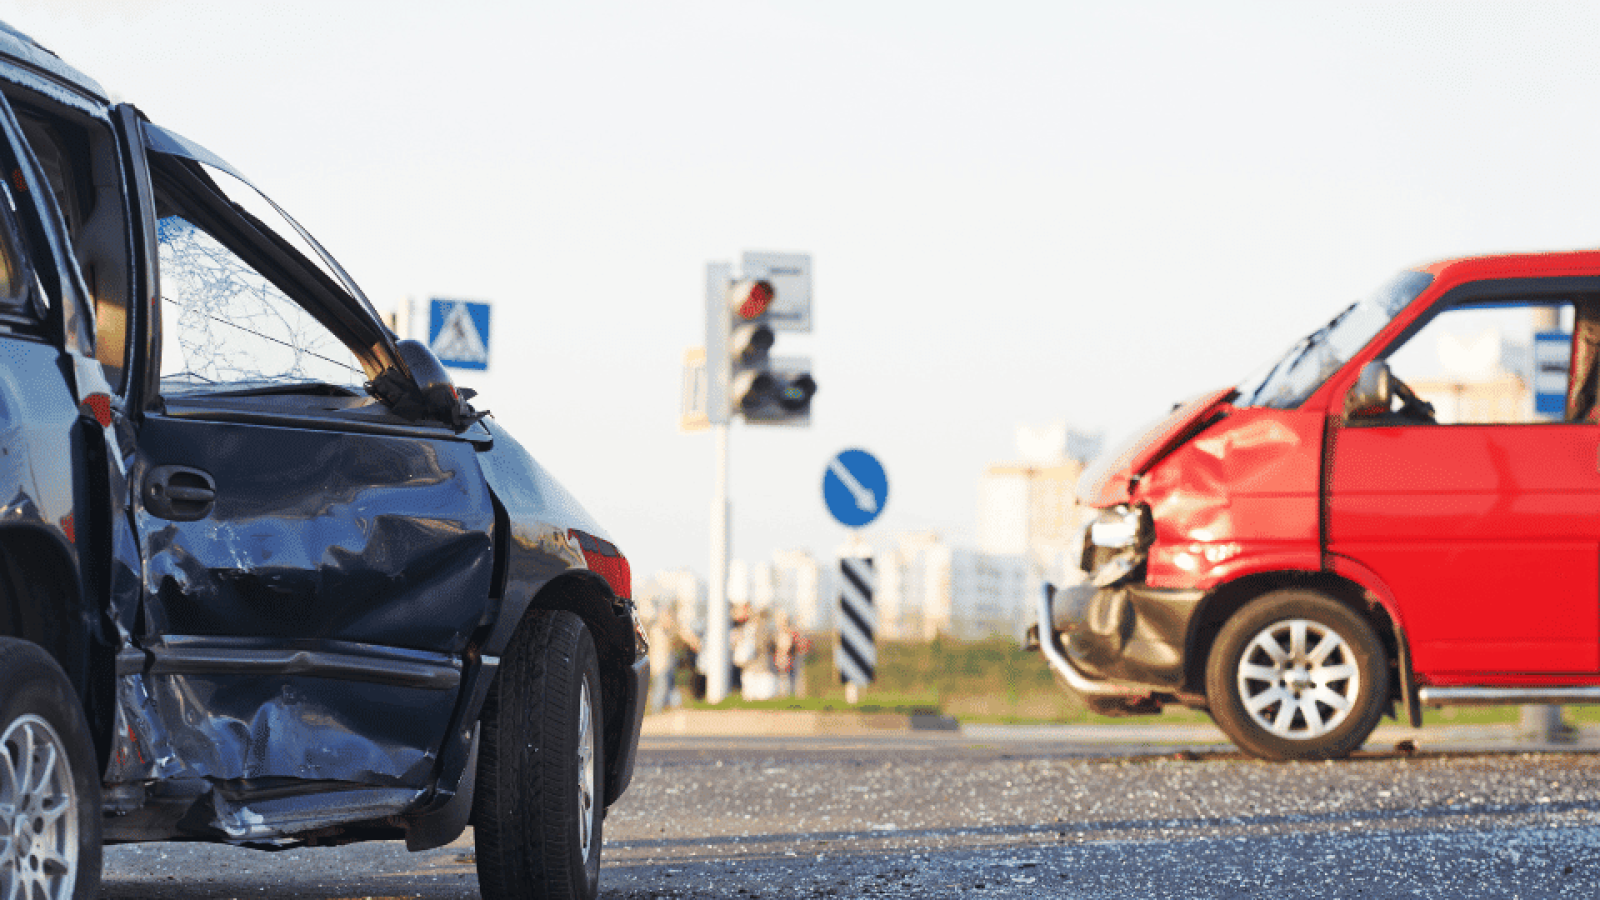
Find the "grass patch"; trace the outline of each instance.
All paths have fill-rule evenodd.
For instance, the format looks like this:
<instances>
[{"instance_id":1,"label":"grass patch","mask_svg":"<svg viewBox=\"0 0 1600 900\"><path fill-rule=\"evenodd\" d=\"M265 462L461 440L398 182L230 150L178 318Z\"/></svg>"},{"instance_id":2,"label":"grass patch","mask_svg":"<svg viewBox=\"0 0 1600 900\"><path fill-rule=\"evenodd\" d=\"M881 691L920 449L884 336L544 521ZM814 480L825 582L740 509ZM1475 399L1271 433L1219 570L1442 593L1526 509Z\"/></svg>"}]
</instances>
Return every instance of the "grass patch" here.
<instances>
[{"instance_id":1,"label":"grass patch","mask_svg":"<svg viewBox=\"0 0 1600 900\"><path fill-rule=\"evenodd\" d=\"M903 714L945 714L965 722L995 724L1131 724L1141 722L1172 724L1203 724L1211 721L1206 713L1171 705L1157 716L1110 718L1090 713L1076 694L1057 684L1041 654L1022 650L1016 641L1000 637L968 642L943 637L930 642L879 642L876 681L861 691L858 705L848 703L834 667L831 644L823 637L805 664L802 696L747 702L735 695L716 705L688 702L688 708L793 710L819 712L879 712ZM1424 710L1423 725L1513 725L1521 719L1519 706L1463 707ZM1569 706L1563 711L1566 721L1575 725L1600 725L1600 706ZM686 680L681 695L688 697Z\"/></svg>"},{"instance_id":2,"label":"grass patch","mask_svg":"<svg viewBox=\"0 0 1600 900\"><path fill-rule=\"evenodd\" d=\"M883 712L950 715L966 722L1021 724L1129 721L1091 714L1076 695L1057 684L1040 653L1024 651L1014 640L999 637L974 642L940 638L930 642L879 642L876 681L860 691L860 702L853 706L846 701L844 686L838 682L830 644L824 637L807 660L803 675L803 695L749 703L733 695L717 706L690 702L688 708L717 708ZM1182 723L1207 721L1205 714L1179 708L1148 719Z\"/></svg>"}]
</instances>

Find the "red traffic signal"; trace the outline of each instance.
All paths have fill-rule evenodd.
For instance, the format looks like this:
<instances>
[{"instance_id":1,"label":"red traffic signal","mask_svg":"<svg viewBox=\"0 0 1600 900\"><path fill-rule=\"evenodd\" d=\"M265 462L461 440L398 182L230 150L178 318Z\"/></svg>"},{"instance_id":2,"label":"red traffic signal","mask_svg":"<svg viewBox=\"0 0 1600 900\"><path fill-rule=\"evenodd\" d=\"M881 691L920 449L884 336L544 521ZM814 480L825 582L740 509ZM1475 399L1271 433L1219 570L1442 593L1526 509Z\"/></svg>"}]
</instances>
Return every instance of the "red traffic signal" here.
<instances>
[{"instance_id":1,"label":"red traffic signal","mask_svg":"<svg viewBox=\"0 0 1600 900\"><path fill-rule=\"evenodd\" d=\"M774 288L770 282L763 280L745 280L732 283L728 289L728 296L731 309L740 318L746 321L758 319L766 313L775 295Z\"/></svg>"}]
</instances>

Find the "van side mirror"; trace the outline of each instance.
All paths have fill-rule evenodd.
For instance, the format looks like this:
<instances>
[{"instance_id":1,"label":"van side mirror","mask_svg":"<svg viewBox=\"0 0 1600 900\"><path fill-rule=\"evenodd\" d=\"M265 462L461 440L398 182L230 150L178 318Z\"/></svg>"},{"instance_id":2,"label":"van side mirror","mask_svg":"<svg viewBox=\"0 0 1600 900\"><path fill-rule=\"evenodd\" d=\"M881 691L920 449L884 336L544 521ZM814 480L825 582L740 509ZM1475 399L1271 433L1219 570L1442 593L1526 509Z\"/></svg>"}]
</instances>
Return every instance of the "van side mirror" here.
<instances>
[{"instance_id":1,"label":"van side mirror","mask_svg":"<svg viewBox=\"0 0 1600 900\"><path fill-rule=\"evenodd\" d=\"M1346 395L1344 406L1344 415L1346 419L1384 414L1390 411L1394 395L1393 379L1389 367L1382 360L1374 360L1363 366L1355 383Z\"/></svg>"},{"instance_id":2,"label":"van side mirror","mask_svg":"<svg viewBox=\"0 0 1600 900\"><path fill-rule=\"evenodd\" d=\"M397 415L410 420L424 419L445 423L459 433L488 413L475 411L468 401L475 393L469 389L457 389L439 360L425 343L415 340L398 340L395 346L399 360L408 372L402 374L391 367L369 385L369 390L386 404Z\"/></svg>"}]
</instances>

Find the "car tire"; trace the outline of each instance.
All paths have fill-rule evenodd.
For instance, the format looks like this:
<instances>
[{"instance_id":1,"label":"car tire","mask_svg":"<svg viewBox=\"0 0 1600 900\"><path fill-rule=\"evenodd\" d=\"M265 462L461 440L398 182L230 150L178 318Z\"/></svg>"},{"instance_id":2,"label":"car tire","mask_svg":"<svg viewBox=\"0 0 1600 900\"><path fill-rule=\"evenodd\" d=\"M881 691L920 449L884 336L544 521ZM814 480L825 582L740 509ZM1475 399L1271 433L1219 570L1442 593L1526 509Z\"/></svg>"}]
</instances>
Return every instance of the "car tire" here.
<instances>
[{"instance_id":1,"label":"car tire","mask_svg":"<svg viewBox=\"0 0 1600 900\"><path fill-rule=\"evenodd\" d=\"M1246 753L1269 760L1344 758L1364 744L1389 703L1389 667L1384 648L1371 624L1354 610L1324 594L1301 590L1285 590L1266 594L1245 606L1226 622L1217 637L1207 663L1206 686L1210 712L1217 725Z\"/></svg>"},{"instance_id":2,"label":"car tire","mask_svg":"<svg viewBox=\"0 0 1600 900\"><path fill-rule=\"evenodd\" d=\"M0 896L69 900L90 900L98 896L101 876L101 795L94 750L79 699L59 665L39 645L12 638L0 638L0 755Z\"/></svg>"},{"instance_id":3,"label":"car tire","mask_svg":"<svg viewBox=\"0 0 1600 900\"><path fill-rule=\"evenodd\" d=\"M473 820L480 891L485 900L591 900L598 894L604 781L603 709L596 646L582 619L569 611L531 610L510 639L483 711Z\"/></svg>"}]
</instances>

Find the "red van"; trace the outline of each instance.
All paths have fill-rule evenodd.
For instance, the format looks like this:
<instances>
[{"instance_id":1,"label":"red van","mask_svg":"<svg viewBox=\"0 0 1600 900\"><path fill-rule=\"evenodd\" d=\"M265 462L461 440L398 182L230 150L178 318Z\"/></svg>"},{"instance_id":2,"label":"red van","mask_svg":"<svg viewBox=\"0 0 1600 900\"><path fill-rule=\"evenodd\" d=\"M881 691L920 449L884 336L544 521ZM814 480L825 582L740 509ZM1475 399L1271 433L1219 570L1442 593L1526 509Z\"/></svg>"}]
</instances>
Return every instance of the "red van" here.
<instances>
[{"instance_id":1,"label":"red van","mask_svg":"<svg viewBox=\"0 0 1600 900\"><path fill-rule=\"evenodd\" d=\"M1343 757L1361 746L1381 716L1402 710L1415 726L1425 705L1600 702L1600 251L1456 259L1405 272L1344 310L1245 383L1190 400L1084 474L1079 501L1099 511L1083 536L1084 584L1046 589L1037 608L1042 647L1058 675L1102 714L1147 714L1173 702L1204 709L1244 751L1268 759Z\"/></svg>"}]
</instances>

